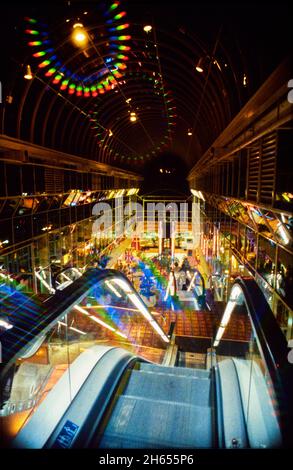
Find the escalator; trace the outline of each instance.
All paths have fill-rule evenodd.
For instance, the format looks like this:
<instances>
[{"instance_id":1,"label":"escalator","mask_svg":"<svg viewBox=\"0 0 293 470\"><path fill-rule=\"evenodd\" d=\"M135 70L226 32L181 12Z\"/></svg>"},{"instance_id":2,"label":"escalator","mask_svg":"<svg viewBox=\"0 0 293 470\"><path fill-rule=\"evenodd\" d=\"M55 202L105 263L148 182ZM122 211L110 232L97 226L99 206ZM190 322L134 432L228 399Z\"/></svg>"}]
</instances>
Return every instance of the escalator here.
<instances>
[{"instance_id":1,"label":"escalator","mask_svg":"<svg viewBox=\"0 0 293 470\"><path fill-rule=\"evenodd\" d=\"M43 311L14 311L13 317L8 320L12 326L1 335L4 359L1 369L1 405L0 418L8 430L4 446L26 448L275 448L291 446L292 368L287 359L287 344L263 295L252 279L237 279L232 288L230 298L215 335L211 340L206 369L162 366L162 358L155 361L150 353L165 351L171 339L163 327L147 309L127 278L117 271L92 269L47 301ZM247 315L251 328L241 347L226 336L234 314L238 322L240 312ZM17 431L10 430L21 421ZM143 337L141 325L144 321L145 325Z\"/></svg>"},{"instance_id":2,"label":"escalator","mask_svg":"<svg viewBox=\"0 0 293 470\"><path fill-rule=\"evenodd\" d=\"M190 448L210 448L215 446L213 424L213 416L214 410L212 392L212 380L210 371L184 368L160 366L142 362L139 369L132 371L128 382L123 392L119 397L103 433L96 442L102 448Z\"/></svg>"}]
</instances>

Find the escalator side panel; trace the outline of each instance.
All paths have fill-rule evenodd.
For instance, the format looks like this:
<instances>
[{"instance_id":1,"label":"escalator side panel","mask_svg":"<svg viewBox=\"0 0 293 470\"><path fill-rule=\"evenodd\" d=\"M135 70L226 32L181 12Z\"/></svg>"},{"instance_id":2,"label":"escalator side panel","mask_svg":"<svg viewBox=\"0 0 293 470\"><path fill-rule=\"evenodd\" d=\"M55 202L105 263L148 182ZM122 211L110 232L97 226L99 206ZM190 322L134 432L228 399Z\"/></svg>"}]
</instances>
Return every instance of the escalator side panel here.
<instances>
[{"instance_id":1,"label":"escalator side panel","mask_svg":"<svg viewBox=\"0 0 293 470\"><path fill-rule=\"evenodd\" d=\"M102 420L107 407L111 401L121 378L130 364L137 359L130 352L120 348L114 348L103 356L93 369L56 427L45 445L46 448L67 448L71 447L80 448L87 448ZM70 435L70 442L64 438L64 431L68 426L68 422L74 426L74 436Z\"/></svg>"},{"instance_id":2,"label":"escalator side panel","mask_svg":"<svg viewBox=\"0 0 293 470\"><path fill-rule=\"evenodd\" d=\"M71 401L78 393L84 382L98 362L114 348L107 346L95 346L85 351L71 364L69 369L65 372L43 401L27 423L20 431L14 440L12 446L18 448L42 448L52 433L69 406Z\"/></svg>"},{"instance_id":3,"label":"escalator side panel","mask_svg":"<svg viewBox=\"0 0 293 470\"><path fill-rule=\"evenodd\" d=\"M237 372L245 417L248 436L250 447L255 448L279 448L282 444L282 438L275 410L273 409L272 398L270 395L268 386L258 364L254 361L250 361L234 358L233 361L235 365Z\"/></svg>"},{"instance_id":4,"label":"escalator side panel","mask_svg":"<svg viewBox=\"0 0 293 470\"><path fill-rule=\"evenodd\" d=\"M237 373L232 359L226 359L218 364L215 369L216 375L217 403L218 438L220 447L229 448L237 447L240 448L248 448L248 442L241 398Z\"/></svg>"}]
</instances>

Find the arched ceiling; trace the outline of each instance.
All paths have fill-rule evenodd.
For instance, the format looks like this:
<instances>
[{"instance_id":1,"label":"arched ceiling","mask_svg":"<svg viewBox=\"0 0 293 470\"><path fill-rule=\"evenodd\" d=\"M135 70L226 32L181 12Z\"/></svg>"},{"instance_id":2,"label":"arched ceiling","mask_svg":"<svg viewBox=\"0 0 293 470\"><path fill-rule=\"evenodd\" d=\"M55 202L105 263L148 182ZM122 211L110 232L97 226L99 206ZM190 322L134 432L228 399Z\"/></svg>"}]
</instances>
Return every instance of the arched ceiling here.
<instances>
[{"instance_id":1,"label":"arched ceiling","mask_svg":"<svg viewBox=\"0 0 293 470\"><path fill-rule=\"evenodd\" d=\"M6 6L4 31L9 39L6 51L3 91L5 97L2 108L2 132L31 142L118 166L143 171L144 165L166 151L178 154L191 167L285 55L289 47L289 28L272 38L271 29L281 16L267 2L265 9L248 3L242 5L226 2L178 2L127 0L106 0L95 2L81 2L69 1L39 5L19 5L16 9ZM82 48L72 42L73 25L77 23L82 24L87 36L87 42ZM31 67L33 78L27 81L23 77L27 64ZM196 71L196 64L202 57L204 71L200 73ZM130 113L135 113L136 122L130 122ZM147 24L153 27L146 33L143 28ZM283 9L282 21L288 21Z\"/></svg>"}]
</instances>

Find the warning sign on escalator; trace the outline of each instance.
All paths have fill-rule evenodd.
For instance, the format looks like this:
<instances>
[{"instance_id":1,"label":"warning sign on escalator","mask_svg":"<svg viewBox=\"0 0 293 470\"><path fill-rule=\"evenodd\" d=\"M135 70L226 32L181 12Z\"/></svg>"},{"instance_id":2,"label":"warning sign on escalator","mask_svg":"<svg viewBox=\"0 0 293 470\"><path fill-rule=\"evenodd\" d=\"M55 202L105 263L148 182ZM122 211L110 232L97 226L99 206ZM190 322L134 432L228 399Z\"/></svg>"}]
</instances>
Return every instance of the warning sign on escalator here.
<instances>
[{"instance_id":1,"label":"warning sign on escalator","mask_svg":"<svg viewBox=\"0 0 293 470\"><path fill-rule=\"evenodd\" d=\"M72 422L68 420L67 420L59 434L54 444L53 443L53 448L70 448L73 440L79 428L79 426Z\"/></svg>"}]
</instances>

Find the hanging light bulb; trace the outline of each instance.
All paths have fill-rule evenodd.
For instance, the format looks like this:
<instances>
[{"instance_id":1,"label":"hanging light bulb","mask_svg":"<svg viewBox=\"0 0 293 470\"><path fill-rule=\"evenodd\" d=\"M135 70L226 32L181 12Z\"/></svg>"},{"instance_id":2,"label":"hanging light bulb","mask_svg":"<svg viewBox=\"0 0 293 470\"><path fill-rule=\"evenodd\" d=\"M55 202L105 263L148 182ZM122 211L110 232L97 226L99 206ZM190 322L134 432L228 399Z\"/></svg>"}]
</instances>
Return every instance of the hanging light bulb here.
<instances>
[{"instance_id":1,"label":"hanging light bulb","mask_svg":"<svg viewBox=\"0 0 293 470\"><path fill-rule=\"evenodd\" d=\"M30 65L26 65L25 73L24 78L28 80L31 80L33 77L31 70L31 69Z\"/></svg>"},{"instance_id":2,"label":"hanging light bulb","mask_svg":"<svg viewBox=\"0 0 293 470\"><path fill-rule=\"evenodd\" d=\"M145 25L143 28L143 30L147 33L148 33L152 30L152 26L150 25Z\"/></svg>"},{"instance_id":3,"label":"hanging light bulb","mask_svg":"<svg viewBox=\"0 0 293 470\"><path fill-rule=\"evenodd\" d=\"M75 23L73 26L73 31L72 36L73 42L77 45L81 47L86 45L88 41L88 37L86 32L84 28L82 23Z\"/></svg>"},{"instance_id":4,"label":"hanging light bulb","mask_svg":"<svg viewBox=\"0 0 293 470\"><path fill-rule=\"evenodd\" d=\"M188 129L187 135L190 136L192 136L192 132L191 129Z\"/></svg>"},{"instance_id":5,"label":"hanging light bulb","mask_svg":"<svg viewBox=\"0 0 293 470\"><path fill-rule=\"evenodd\" d=\"M130 121L133 122L137 121L137 116L135 112L131 112L130 115Z\"/></svg>"},{"instance_id":6,"label":"hanging light bulb","mask_svg":"<svg viewBox=\"0 0 293 470\"><path fill-rule=\"evenodd\" d=\"M198 61L196 67L196 71L200 73L203 73L204 70L203 65L203 58L201 57Z\"/></svg>"}]
</instances>

